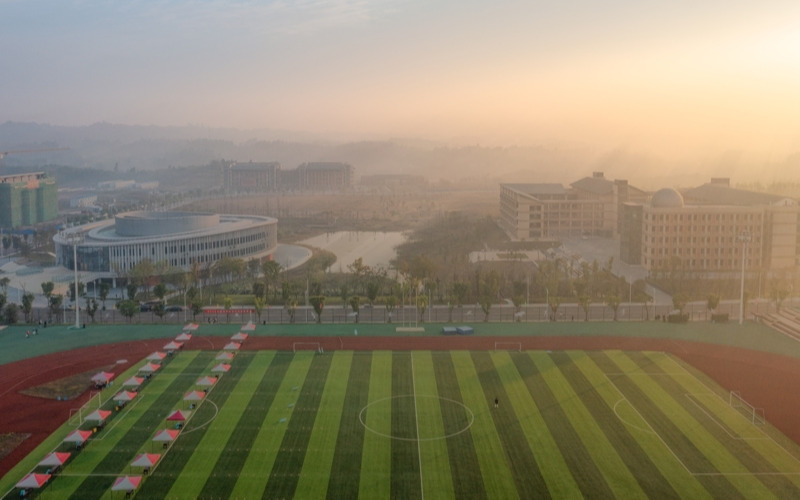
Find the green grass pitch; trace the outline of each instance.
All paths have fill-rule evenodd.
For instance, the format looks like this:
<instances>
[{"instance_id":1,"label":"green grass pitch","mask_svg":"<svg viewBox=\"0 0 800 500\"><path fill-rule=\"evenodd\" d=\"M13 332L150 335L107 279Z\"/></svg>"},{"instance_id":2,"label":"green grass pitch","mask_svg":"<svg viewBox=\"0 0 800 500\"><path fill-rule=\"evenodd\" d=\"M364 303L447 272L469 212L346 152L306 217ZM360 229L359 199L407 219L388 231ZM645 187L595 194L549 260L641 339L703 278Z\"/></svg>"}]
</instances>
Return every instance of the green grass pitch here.
<instances>
[{"instance_id":1,"label":"green grass pitch","mask_svg":"<svg viewBox=\"0 0 800 500\"><path fill-rule=\"evenodd\" d=\"M138 498L536 498L544 497L663 498L787 498L800 496L800 449L768 426L756 424L730 405L723 390L680 361L664 353L616 351L444 352L308 352L241 351L202 402L192 412L177 440L166 449L151 439L158 430L175 426L164 419L174 409L190 409L183 397L217 363L214 351L180 351L143 387L138 397L121 409L40 493L38 498L122 498L124 493L110 491L116 477L143 472L129 463L140 453L164 453L134 495ZM1 481L2 491L14 495L13 485L48 452L71 449L60 440L79 423L73 418ZM106 400L121 388L113 387L102 395Z\"/></svg>"}]
</instances>

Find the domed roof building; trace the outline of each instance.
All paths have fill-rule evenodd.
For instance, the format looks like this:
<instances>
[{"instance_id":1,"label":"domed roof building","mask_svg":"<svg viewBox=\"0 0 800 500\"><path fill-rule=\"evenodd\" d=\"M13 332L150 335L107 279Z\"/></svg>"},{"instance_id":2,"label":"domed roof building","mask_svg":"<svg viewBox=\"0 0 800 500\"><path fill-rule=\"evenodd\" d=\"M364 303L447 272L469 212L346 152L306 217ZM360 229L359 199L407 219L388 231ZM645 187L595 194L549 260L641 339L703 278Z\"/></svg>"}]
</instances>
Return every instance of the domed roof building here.
<instances>
[{"instance_id":1,"label":"domed roof building","mask_svg":"<svg viewBox=\"0 0 800 500\"><path fill-rule=\"evenodd\" d=\"M256 258L265 258L273 254L277 247L277 219L259 216L182 212L149 212L140 211L120 214L113 219L67 229L54 236L57 264L73 270L75 264L73 255L77 254L77 267L79 271L93 272L95 278L112 278L133 268L140 262L147 259L154 263L165 262L168 267L179 268L188 271L193 264L211 265L223 257L247 259Z\"/></svg>"},{"instance_id":2,"label":"domed roof building","mask_svg":"<svg viewBox=\"0 0 800 500\"><path fill-rule=\"evenodd\" d=\"M684 206L684 200L682 195L676 190L672 188L663 188L656 192L653 196L650 203L653 208L680 208Z\"/></svg>"}]
</instances>

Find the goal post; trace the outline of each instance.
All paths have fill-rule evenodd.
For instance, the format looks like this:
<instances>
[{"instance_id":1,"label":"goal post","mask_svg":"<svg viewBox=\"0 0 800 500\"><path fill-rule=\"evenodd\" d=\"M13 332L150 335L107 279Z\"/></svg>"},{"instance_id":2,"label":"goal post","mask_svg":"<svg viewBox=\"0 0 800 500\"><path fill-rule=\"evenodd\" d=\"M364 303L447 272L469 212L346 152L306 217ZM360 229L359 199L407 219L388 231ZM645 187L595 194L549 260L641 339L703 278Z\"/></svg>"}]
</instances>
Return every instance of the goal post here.
<instances>
[{"instance_id":1,"label":"goal post","mask_svg":"<svg viewBox=\"0 0 800 500\"><path fill-rule=\"evenodd\" d=\"M102 405L102 391L92 391L88 400L79 408L71 408L70 411L69 421L70 425L79 425L83 424L83 417L84 413L89 414L94 406L95 399L97 402L96 408L100 409ZM77 422L75 419L77 416Z\"/></svg>"},{"instance_id":2,"label":"goal post","mask_svg":"<svg viewBox=\"0 0 800 500\"><path fill-rule=\"evenodd\" d=\"M494 342L494 349L496 352L501 351L507 351L522 352L522 347L521 342Z\"/></svg>"},{"instance_id":3,"label":"goal post","mask_svg":"<svg viewBox=\"0 0 800 500\"><path fill-rule=\"evenodd\" d=\"M320 354L324 354L324 350L319 342L293 342L292 349L294 354L299 351L308 350L313 350Z\"/></svg>"},{"instance_id":4,"label":"goal post","mask_svg":"<svg viewBox=\"0 0 800 500\"><path fill-rule=\"evenodd\" d=\"M742 397L740 391L729 391L729 405L742 415L748 419L752 424L761 426L765 424L765 410L754 406L748 402Z\"/></svg>"}]
</instances>

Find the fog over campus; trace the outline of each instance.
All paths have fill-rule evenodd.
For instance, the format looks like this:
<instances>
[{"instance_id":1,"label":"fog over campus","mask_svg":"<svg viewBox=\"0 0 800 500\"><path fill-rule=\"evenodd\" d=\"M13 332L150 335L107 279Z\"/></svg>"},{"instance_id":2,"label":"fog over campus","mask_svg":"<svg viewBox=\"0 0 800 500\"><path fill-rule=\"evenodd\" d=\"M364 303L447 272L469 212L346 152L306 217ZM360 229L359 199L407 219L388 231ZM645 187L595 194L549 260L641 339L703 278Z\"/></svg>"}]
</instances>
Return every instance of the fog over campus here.
<instances>
[{"instance_id":1,"label":"fog over campus","mask_svg":"<svg viewBox=\"0 0 800 500\"><path fill-rule=\"evenodd\" d=\"M786 0L757 5L751 2L673 2L643 5L639 2L525 2L317 1L297 3L193 2L178 1L124 4L89 2L24 2L5 0L0 25L0 46L5 47L3 91L0 97L0 151L52 146L69 147L69 152L44 157L44 161L103 168L142 169L202 165L221 158L243 161L280 161L290 168L303 161L326 160L350 162L360 174L405 172L449 179L456 175L514 181L567 182L598 169L650 190L667 185L696 185L715 175L729 177L735 184L797 179L800 168L800 25L800 5ZM4 166L24 165L42 159L6 156Z\"/></svg>"}]
</instances>

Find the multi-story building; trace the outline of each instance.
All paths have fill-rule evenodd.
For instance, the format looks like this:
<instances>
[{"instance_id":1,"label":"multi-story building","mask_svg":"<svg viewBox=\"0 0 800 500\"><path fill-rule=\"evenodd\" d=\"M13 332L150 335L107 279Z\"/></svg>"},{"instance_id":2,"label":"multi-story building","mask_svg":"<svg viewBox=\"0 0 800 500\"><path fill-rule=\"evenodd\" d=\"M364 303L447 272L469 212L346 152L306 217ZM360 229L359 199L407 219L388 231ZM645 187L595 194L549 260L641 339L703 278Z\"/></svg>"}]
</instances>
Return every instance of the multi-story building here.
<instances>
[{"instance_id":1,"label":"multi-story building","mask_svg":"<svg viewBox=\"0 0 800 500\"><path fill-rule=\"evenodd\" d=\"M607 180L602 172L595 172L592 176L581 179L573 183L567 188L560 184L501 184L501 200L500 219L502 227L513 240L556 240L564 237L588 235L612 237L618 234L619 230L618 214L623 203L631 201L646 200L646 192L628 185L626 180Z\"/></svg>"},{"instance_id":2,"label":"multi-story building","mask_svg":"<svg viewBox=\"0 0 800 500\"><path fill-rule=\"evenodd\" d=\"M281 165L277 162L259 162L237 163L231 162L226 165L224 182L225 188L228 193L239 192L264 192L277 191L279 188L279 182L281 170Z\"/></svg>"},{"instance_id":3,"label":"multi-story building","mask_svg":"<svg viewBox=\"0 0 800 500\"><path fill-rule=\"evenodd\" d=\"M247 259L264 259L273 254L277 247L277 219L269 217L180 212L130 212L119 215L114 219L68 229L54 236L57 264L73 270L75 263L73 255L77 254L78 270L95 273L96 278L114 278L130 270L144 259L188 270L196 263L207 267L224 257Z\"/></svg>"},{"instance_id":4,"label":"multi-story building","mask_svg":"<svg viewBox=\"0 0 800 500\"><path fill-rule=\"evenodd\" d=\"M286 191L316 191L341 190L350 188L353 181L353 167L347 163L323 162L305 163L292 170L282 170L280 164L276 162L246 163L238 163L232 162L225 167L224 181L226 192L263 192Z\"/></svg>"},{"instance_id":5,"label":"multi-story building","mask_svg":"<svg viewBox=\"0 0 800 500\"><path fill-rule=\"evenodd\" d=\"M42 172L0 176L0 227L9 228L32 225L54 219L58 216L58 201L56 180Z\"/></svg>"},{"instance_id":6,"label":"multi-story building","mask_svg":"<svg viewBox=\"0 0 800 500\"><path fill-rule=\"evenodd\" d=\"M739 270L744 262L746 268L772 272L795 270L800 262L800 207L795 200L779 196L731 188L727 179L714 179L711 183L682 192L669 188L658 190L647 203L628 203L623 206L620 256L623 261L632 264L640 264L648 270L657 270L678 267L687 272L729 272Z\"/></svg>"}]
</instances>

